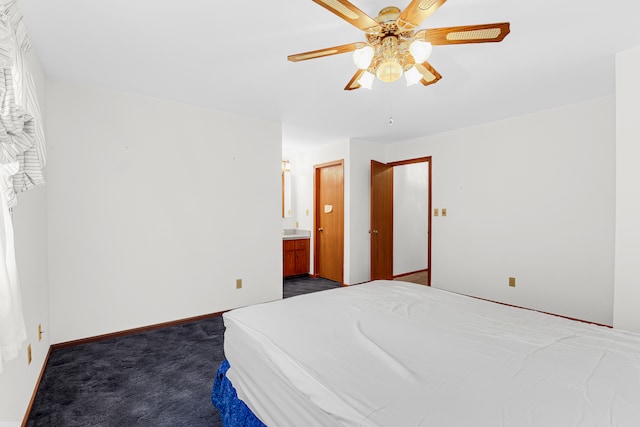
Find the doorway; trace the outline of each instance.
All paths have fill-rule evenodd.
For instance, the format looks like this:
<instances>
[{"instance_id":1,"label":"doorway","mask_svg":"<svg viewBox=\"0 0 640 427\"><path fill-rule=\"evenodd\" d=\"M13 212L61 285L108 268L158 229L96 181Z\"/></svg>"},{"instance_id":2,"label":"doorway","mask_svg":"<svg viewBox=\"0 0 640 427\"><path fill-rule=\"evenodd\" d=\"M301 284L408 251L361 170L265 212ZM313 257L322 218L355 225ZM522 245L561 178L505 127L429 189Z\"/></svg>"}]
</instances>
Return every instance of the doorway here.
<instances>
[{"instance_id":1,"label":"doorway","mask_svg":"<svg viewBox=\"0 0 640 427\"><path fill-rule=\"evenodd\" d=\"M314 166L314 271L316 276L343 283L344 259L344 160Z\"/></svg>"},{"instance_id":2,"label":"doorway","mask_svg":"<svg viewBox=\"0 0 640 427\"><path fill-rule=\"evenodd\" d=\"M370 231L371 257L371 280L385 279L389 280L410 273L426 273L426 284L430 286L431 280L431 216L430 212L431 202L431 157L425 157L384 164L371 160L371 227ZM425 190L408 196L404 195L404 203L410 202L410 207L398 205L398 212L394 212L396 203L393 191L400 193L399 189L394 190L394 168L398 168L399 176L406 180L406 172L417 172L420 181L418 187ZM419 217L412 228L407 228L408 219L417 212ZM407 265L406 260L417 253L424 258ZM407 249L404 253L396 248L408 249L412 245L424 245L416 250ZM409 167L401 169L398 167L420 164L425 163L424 167L417 168ZM422 269L426 264L426 272ZM412 264L417 267L407 267ZM397 268L403 271L396 272ZM399 179L400 183L405 182Z\"/></svg>"}]
</instances>

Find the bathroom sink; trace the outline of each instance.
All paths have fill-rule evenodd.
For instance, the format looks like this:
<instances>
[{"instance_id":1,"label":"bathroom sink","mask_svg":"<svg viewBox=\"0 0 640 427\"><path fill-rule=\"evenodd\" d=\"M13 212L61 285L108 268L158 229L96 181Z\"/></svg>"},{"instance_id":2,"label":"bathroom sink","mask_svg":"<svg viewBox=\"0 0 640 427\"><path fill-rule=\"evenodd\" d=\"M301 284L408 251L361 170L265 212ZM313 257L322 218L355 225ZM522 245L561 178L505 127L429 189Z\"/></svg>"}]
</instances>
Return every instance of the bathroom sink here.
<instances>
[{"instance_id":1,"label":"bathroom sink","mask_svg":"<svg viewBox=\"0 0 640 427\"><path fill-rule=\"evenodd\" d=\"M310 238L310 231L308 230L294 229L283 229L282 232L282 236L283 240L302 239L306 239Z\"/></svg>"}]
</instances>

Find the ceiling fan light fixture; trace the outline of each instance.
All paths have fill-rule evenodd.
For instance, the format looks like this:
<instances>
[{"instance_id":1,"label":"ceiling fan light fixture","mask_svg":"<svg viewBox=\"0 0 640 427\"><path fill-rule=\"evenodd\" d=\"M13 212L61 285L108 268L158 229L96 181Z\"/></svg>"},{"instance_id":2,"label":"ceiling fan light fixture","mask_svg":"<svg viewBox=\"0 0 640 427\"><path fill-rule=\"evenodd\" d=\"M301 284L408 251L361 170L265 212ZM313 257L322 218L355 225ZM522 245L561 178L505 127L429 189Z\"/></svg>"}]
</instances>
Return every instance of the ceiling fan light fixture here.
<instances>
[{"instance_id":1,"label":"ceiling fan light fixture","mask_svg":"<svg viewBox=\"0 0 640 427\"><path fill-rule=\"evenodd\" d=\"M433 46L479 43L500 42L510 33L510 22L436 28L418 29L421 24L446 2L446 0L408 0L409 4L402 10L395 6L384 7L374 19L354 5L351 0L312 0L363 32L366 40L287 56L288 61L295 62L350 52L358 69L343 89L349 91L363 87L370 88L376 78L384 82L396 82L405 73L407 86L414 85L418 82L425 86L437 83L442 77L427 61L432 52Z\"/></svg>"},{"instance_id":2,"label":"ceiling fan light fixture","mask_svg":"<svg viewBox=\"0 0 640 427\"><path fill-rule=\"evenodd\" d=\"M410 86L418 83L423 78L422 74L416 67L412 66L406 71L405 72L405 76L407 84L407 86Z\"/></svg>"},{"instance_id":3,"label":"ceiling fan light fixture","mask_svg":"<svg viewBox=\"0 0 640 427\"><path fill-rule=\"evenodd\" d=\"M420 40L415 40L409 45L409 50L414 59L416 63L422 63L426 61L430 55L432 51L432 47L431 43Z\"/></svg>"},{"instance_id":4,"label":"ceiling fan light fixture","mask_svg":"<svg viewBox=\"0 0 640 427\"><path fill-rule=\"evenodd\" d=\"M362 75L358 80L358 84L359 82L360 86L365 88L371 90L375 77L372 73L371 73L367 71L362 74Z\"/></svg>"},{"instance_id":5,"label":"ceiling fan light fixture","mask_svg":"<svg viewBox=\"0 0 640 427\"><path fill-rule=\"evenodd\" d=\"M359 49L354 50L353 55L353 60L356 66L360 69L364 70L368 69L374 56L374 49L370 46L367 45Z\"/></svg>"},{"instance_id":6,"label":"ceiling fan light fixture","mask_svg":"<svg viewBox=\"0 0 640 427\"><path fill-rule=\"evenodd\" d=\"M388 83L393 82L397 80L402 76L403 72L403 67L395 60L386 60L379 65L376 72L377 77L382 81Z\"/></svg>"}]
</instances>

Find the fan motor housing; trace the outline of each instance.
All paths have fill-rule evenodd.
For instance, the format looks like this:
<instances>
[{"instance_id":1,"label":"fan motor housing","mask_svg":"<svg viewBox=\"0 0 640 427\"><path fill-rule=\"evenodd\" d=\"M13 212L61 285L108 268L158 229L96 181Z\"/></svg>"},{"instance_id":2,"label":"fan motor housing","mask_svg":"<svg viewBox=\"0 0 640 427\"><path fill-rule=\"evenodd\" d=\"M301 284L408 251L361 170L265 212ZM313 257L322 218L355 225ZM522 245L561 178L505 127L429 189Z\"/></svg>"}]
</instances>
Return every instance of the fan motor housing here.
<instances>
[{"instance_id":1,"label":"fan motor housing","mask_svg":"<svg viewBox=\"0 0 640 427\"><path fill-rule=\"evenodd\" d=\"M375 19L376 22L382 23L392 21L396 21L400 15L401 11L398 7L394 6L389 6L380 10L378 15Z\"/></svg>"}]
</instances>

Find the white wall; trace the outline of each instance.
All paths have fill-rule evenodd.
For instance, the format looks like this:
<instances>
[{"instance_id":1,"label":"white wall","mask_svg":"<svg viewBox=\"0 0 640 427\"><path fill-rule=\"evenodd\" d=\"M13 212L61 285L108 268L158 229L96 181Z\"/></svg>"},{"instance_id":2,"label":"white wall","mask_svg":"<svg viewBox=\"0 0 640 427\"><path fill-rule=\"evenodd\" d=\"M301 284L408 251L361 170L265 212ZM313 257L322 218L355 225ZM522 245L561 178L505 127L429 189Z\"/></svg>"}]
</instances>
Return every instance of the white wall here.
<instances>
[{"instance_id":1,"label":"white wall","mask_svg":"<svg viewBox=\"0 0 640 427\"><path fill-rule=\"evenodd\" d=\"M292 161L292 172L295 221L299 222L299 228L313 230L313 166L329 162L344 159L345 195L345 250L344 283L351 285L365 282L370 280L370 164L371 160L385 162L385 146L355 139L332 143L319 147L296 152L288 152L286 156ZM311 259L313 260L313 241ZM313 273L313 261L311 267Z\"/></svg>"},{"instance_id":2,"label":"white wall","mask_svg":"<svg viewBox=\"0 0 640 427\"><path fill-rule=\"evenodd\" d=\"M369 209L370 159L387 162L432 156L433 207L448 208L448 217L432 217L432 285L457 292L609 325L613 323L613 286L615 211L615 101L611 96L455 131L384 146L356 140L304 152L296 160L308 174L296 177L304 182L295 192L299 212L312 208L312 165L346 157L345 210L346 219L345 242L346 246L345 283L352 284L368 281L370 276ZM299 218L301 228L312 228L312 217ZM517 287L508 287L508 277L516 277Z\"/></svg>"},{"instance_id":3,"label":"white wall","mask_svg":"<svg viewBox=\"0 0 640 427\"><path fill-rule=\"evenodd\" d=\"M282 297L281 200L281 130L278 124L137 95L56 80L48 80L49 204L49 275L52 342L56 343L220 311ZM236 278L243 278L244 289L235 290Z\"/></svg>"},{"instance_id":4,"label":"white wall","mask_svg":"<svg viewBox=\"0 0 640 427\"><path fill-rule=\"evenodd\" d=\"M612 324L615 208L615 107L613 98L602 98L585 102L388 146L388 162L432 155L432 186L433 207L448 208L448 217L434 217L432 224L432 286L604 324ZM516 276L517 286L509 289L507 279Z\"/></svg>"},{"instance_id":5,"label":"white wall","mask_svg":"<svg viewBox=\"0 0 640 427\"><path fill-rule=\"evenodd\" d=\"M347 140L299 151L291 151L287 153L287 158L291 160L293 195L293 217L287 221L288 225L297 222L299 229L311 231L310 272L314 273L314 241L313 224L314 166L344 159L345 205L345 242L345 253L344 282L348 284L349 272L349 250L350 246L349 237L350 224L348 222L349 215L348 196L348 190L350 186L349 165L349 145Z\"/></svg>"},{"instance_id":6,"label":"white wall","mask_svg":"<svg viewBox=\"0 0 640 427\"><path fill-rule=\"evenodd\" d=\"M370 222L370 204L371 160L383 162L385 154L383 145L353 139L350 143L351 160L350 165L350 184L348 200L351 216L346 219L350 224L350 247L349 284L363 283L370 280L370 251L371 243L369 231L371 227Z\"/></svg>"},{"instance_id":7,"label":"white wall","mask_svg":"<svg viewBox=\"0 0 640 427\"><path fill-rule=\"evenodd\" d=\"M50 343L49 315L47 273L47 186L40 186L18 195L18 204L14 209L13 215L16 256L22 299L23 311L27 333L27 342L16 359L4 363L3 372L0 376L0 424L20 425L35 388L38 377L43 367ZM26 56L33 75L44 120L46 125L46 79L36 54L33 50ZM27 362L27 346L30 342L32 349L32 361L30 366ZM44 333L42 341L38 341L37 332L38 323L42 325Z\"/></svg>"},{"instance_id":8,"label":"white wall","mask_svg":"<svg viewBox=\"0 0 640 427\"><path fill-rule=\"evenodd\" d=\"M424 162L395 166L393 170L393 192L394 196L393 221L393 275L399 275L428 269L428 219L430 214L428 203L428 172L429 164Z\"/></svg>"},{"instance_id":9,"label":"white wall","mask_svg":"<svg viewBox=\"0 0 640 427\"><path fill-rule=\"evenodd\" d=\"M637 77L640 73L640 47L617 54L616 59L616 113L617 117L616 128L617 133L616 150L616 222L614 327L640 331L640 176L638 161L640 154L640 122L639 118L640 106L640 83Z\"/></svg>"}]
</instances>

